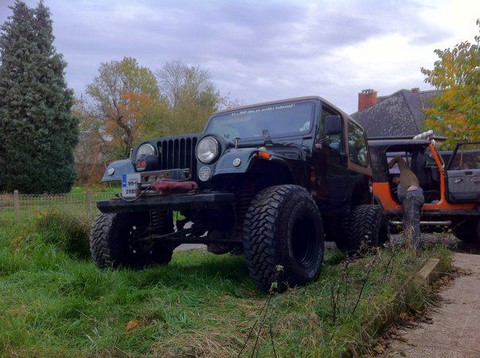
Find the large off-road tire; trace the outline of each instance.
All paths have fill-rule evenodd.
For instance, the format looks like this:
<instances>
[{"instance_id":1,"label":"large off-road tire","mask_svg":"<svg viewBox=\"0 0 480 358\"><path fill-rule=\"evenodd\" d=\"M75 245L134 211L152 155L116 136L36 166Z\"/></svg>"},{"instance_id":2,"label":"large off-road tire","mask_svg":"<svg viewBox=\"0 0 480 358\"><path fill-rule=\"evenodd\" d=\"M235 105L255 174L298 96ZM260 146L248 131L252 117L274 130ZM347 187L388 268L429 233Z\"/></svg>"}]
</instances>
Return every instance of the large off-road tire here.
<instances>
[{"instance_id":1,"label":"large off-road tire","mask_svg":"<svg viewBox=\"0 0 480 358\"><path fill-rule=\"evenodd\" d=\"M465 242L471 243L480 242L480 221L478 217L474 218L466 221L456 225L453 230L453 231L457 238Z\"/></svg>"},{"instance_id":2,"label":"large off-road tire","mask_svg":"<svg viewBox=\"0 0 480 358\"><path fill-rule=\"evenodd\" d=\"M389 230L386 216L381 206L375 205L360 205L355 207L354 207L349 217L348 240L343 248L346 252L355 253L362 249L365 249L383 244L389 240Z\"/></svg>"},{"instance_id":3,"label":"large off-road tire","mask_svg":"<svg viewBox=\"0 0 480 358\"><path fill-rule=\"evenodd\" d=\"M335 242L338 249L342 251L349 251L349 240L350 222L350 218L351 217L347 216L335 221L335 226L331 228L333 232L330 238L330 240ZM326 238L328 242L329 238Z\"/></svg>"},{"instance_id":4,"label":"large off-road tire","mask_svg":"<svg viewBox=\"0 0 480 358\"><path fill-rule=\"evenodd\" d=\"M173 249L169 244L162 244L145 249L138 243L134 242L134 239L139 236L144 236L150 224L150 218L149 213L102 213L97 216L90 234L90 248L91 254L97 266L101 268L134 267L142 267L153 264L166 264L171 261ZM173 223L166 226L170 226L165 229L173 232Z\"/></svg>"},{"instance_id":5,"label":"large off-road tire","mask_svg":"<svg viewBox=\"0 0 480 358\"><path fill-rule=\"evenodd\" d=\"M273 281L278 283L277 291L283 291L289 287L308 284L317 278L320 272L323 261L324 249L324 235L322 222L319 210L311 196L304 188L293 185L281 185L267 188L258 193L252 201L245 217L243 246L247 264L250 275L258 287L264 290L271 290ZM280 272L278 266L283 267Z\"/></svg>"}]
</instances>

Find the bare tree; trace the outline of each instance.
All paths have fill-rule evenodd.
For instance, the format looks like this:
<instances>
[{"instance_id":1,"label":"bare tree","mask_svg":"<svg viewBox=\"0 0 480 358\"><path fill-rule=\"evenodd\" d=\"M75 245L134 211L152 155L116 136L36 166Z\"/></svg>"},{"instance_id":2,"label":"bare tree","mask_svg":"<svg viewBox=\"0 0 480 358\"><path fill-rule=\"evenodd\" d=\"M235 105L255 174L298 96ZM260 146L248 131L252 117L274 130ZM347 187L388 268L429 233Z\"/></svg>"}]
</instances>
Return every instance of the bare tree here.
<instances>
[{"instance_id":1,"label":"bare tree","mask_svg":"<svg viewBox=\"0 0 480 358\"><path fill-rule=\"evenodd\" d=\"M188 132L196 132L202 130L209 116L221 106L224 99L216 88L212 81L212 77L208 70L203 69L198 66L189 66L178 60L165 63L161 69L157 72L157 76L161 94L167 101L170 108L169 113L169 118L170 134L176 134Z\"/></svg>"}]
</instances>

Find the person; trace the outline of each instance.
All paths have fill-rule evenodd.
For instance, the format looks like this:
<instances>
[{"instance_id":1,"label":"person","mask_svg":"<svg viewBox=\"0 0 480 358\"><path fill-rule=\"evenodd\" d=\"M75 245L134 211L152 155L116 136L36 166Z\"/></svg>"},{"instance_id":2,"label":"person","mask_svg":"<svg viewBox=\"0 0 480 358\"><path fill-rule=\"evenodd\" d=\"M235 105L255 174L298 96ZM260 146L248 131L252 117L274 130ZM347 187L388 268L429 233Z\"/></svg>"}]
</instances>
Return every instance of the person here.
<instances>
[{"instance_id":1,"label":"person","mask_svg":"<svg viewBox=\"0 0 480 358\"><path fill-rule=\"evenodd\" d=\"M403 205L403 224L404 230L408 243L412 245L414 249L419 250L421 247L421 239L420 222L421 208L425 201L423 191L419 184L419 181L416 175L412 172L403 158L399 156L395 156L389 163L389 168L392 168L396 164L398 164L400 174L397 195L400 201Z\"/></svg>"}]
</instances>

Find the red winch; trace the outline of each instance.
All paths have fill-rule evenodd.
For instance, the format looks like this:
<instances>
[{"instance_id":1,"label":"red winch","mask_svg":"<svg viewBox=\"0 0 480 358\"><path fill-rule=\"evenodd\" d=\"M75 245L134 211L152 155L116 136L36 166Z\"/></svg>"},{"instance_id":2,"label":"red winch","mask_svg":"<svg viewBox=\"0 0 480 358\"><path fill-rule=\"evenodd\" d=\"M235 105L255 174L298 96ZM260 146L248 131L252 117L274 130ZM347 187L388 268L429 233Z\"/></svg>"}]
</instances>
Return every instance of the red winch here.
<instances>
[{"instance_id":1,"label":"red winch","mask_svg":"<svg viewBox=\"0 0 480 358\"><path fill-rule=\"evenodd\" d=\"M198 189L197 183L193 181L183 181L163 180L159 180L150 185L152 189L157 191L161 191L165 193L176 192L186 192Z\"/></svg>"}]
</instances>

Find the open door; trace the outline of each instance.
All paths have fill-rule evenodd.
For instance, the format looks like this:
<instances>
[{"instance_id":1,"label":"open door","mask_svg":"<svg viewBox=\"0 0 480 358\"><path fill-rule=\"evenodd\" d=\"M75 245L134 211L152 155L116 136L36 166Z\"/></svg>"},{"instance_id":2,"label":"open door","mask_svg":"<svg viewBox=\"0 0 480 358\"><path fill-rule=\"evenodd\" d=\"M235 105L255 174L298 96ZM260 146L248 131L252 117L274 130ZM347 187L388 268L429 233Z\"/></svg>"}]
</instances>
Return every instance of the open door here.
<instances>
[{"instance_id":1,"label":"open door","mask_svg":"<svg viewBox=\"0 0 480 358\"><path fill-rule=\"evenodd\" d=\"M480 202L480 142L473 142L469 143L458 143L447 165L446 175L447 191L447 199L451 202Z\"/></svg>"}]
</instances>

